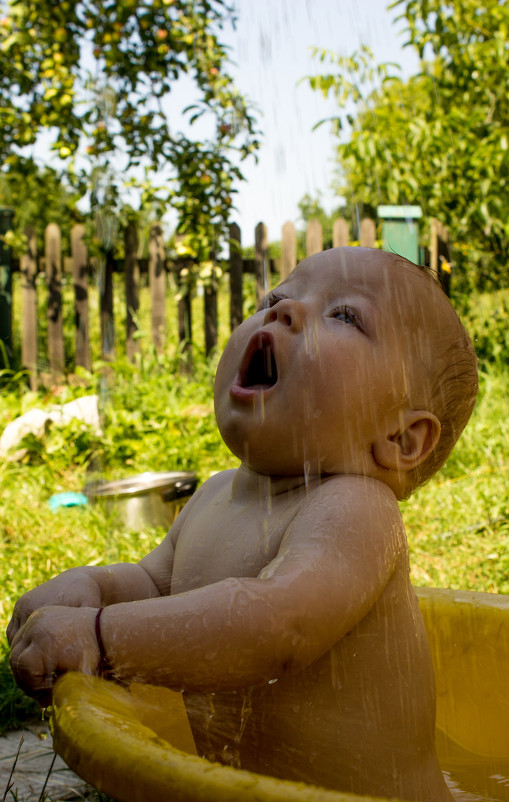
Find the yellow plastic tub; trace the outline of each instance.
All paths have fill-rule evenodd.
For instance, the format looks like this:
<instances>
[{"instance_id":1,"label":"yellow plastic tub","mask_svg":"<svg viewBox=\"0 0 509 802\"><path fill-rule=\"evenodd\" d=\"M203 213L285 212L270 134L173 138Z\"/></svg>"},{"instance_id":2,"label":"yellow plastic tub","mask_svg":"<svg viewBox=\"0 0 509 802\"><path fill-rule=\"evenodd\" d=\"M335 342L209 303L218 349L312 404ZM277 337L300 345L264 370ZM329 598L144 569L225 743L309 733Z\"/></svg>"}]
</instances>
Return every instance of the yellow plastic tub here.
<instances>
[{"instance_id":1,"label":"yellow plastic tub","mask_svg":"<svg viewBox=\"0 0 509 802\"><path fill-rule=\"evenodd\" d=\"M56 685L51 723L55 749L76 773L100 790L123 802L330 802L373 802L373 798L324 790L301 784L283 781L211 763L197 756L180 695L166 689L134 684L127 690L98 678L72 673L62 677ZM509 596L431 589L417 589L431 647L437 684L437 746L442 767L461 791L473 793L481 797L509 802Z\"/></svg>"}]
</instances>

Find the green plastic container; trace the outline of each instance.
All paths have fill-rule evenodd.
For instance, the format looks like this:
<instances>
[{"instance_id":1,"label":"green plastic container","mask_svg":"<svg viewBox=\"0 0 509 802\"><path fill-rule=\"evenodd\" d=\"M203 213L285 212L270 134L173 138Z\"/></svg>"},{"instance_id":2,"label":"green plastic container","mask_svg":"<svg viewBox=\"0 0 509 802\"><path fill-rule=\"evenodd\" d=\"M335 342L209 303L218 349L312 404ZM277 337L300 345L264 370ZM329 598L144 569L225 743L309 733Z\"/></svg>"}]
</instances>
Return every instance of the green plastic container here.
<instances>
[{"instance_id":1,"label":"green plastic container","mask_svg":"<svg viewBox=\"0 0 509 802\"><path fill-rule=\"evenodd\" d=\"M379 206L376 213L382 224L382 244L383 249L400 255L417 264L420 260L419 239L419 228L418 221L422 216L422 209L418 206Z\"/></svg>"}]
</instances>

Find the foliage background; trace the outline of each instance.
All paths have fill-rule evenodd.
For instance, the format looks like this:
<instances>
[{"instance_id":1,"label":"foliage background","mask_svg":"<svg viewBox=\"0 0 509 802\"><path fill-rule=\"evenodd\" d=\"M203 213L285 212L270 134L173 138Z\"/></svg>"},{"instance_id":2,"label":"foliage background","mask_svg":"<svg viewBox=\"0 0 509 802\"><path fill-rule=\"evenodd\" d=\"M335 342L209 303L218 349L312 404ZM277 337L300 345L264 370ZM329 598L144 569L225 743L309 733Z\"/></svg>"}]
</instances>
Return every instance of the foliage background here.
<instances>
[{"instance_id":1,"label":"foliage background","mask_svg":"<svg viewBox=\"0 0 509 802\"><path fill-rule=\"evenodd\" d=\"M396 64L375 64L368 48L363 48L348 57L316 49L322 72L308 79L313 89L336 97L339 113L333 122L337 138L338 190L344 197L352 218L355 209L372 218L378 205L421 205L424 215L422 223L429 230L430 218L435 217L448 228L453 244L454 266L463 291L507 286L509 282L509 71L507 67L507 34L509 27L509 3L496 0L457 0L445 3L440 0L397 0L388 7L398 9L406 25L407 46L416 49L421 60L421 72L403 83Z\"/></svg>"}]
</instances>

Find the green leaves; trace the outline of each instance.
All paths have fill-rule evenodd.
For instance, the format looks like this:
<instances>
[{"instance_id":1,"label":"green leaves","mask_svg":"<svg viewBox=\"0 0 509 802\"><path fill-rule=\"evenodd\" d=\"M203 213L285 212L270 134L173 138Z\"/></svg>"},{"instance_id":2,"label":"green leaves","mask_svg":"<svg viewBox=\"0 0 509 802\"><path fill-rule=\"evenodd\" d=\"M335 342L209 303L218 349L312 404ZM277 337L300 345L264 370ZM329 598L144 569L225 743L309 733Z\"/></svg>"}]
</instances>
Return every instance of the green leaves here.
<instances>
[{"instance_id":1,"label":"green leaves","mask_svg":"<svg viewBox=\"0 0 509 802\"><path fill-rule=\"evenodd\" d=\"M114 157L121 162L121 172L141 165L174 181L172 198L177 198L183 229L196 225L195 200L188 195L201 185L189 179L189 156L195 165L203 155L214 192L200 192L202 212L199 225L207 227L207 214L225 226L231 203L231 184L243 177L234 163L255 153L259 145L254 116L245 98L236 89L229 74L226 49L218 37L223 26L233 16L222 0L67 0L56 4L51 0L0 0L0 161L12 164L27 155L26 146L36 143L44 131L53 137L52 148L62 159L69 176L77 155L96 168L109 168ZM203 116L212 120L210 141L202 143L176 133L182 122L170 115L167 99L176 80L185 73L193 78L197 99L182 116L192 122Z\"/></svg>"},{"instance_id":2,"label":"green leaves","mask_svg":"<svg viewBox=\"0 0 509 802\"><path fill-rule=\"evenodd\" d=\"M401 11L399 19L405 21L409 44L426 60L421 63L421 72L405 83L394 78L388 65L375 66L369 52L365 49L349 58L329 56L336 67L332 82L330 74L324 75L324 83L315 77L313 88L332 87L341 110L352 104L355 110L348 140L342 135L337 151L342 177L340 191L352 206L362 204L367 212L382 204L420 204L427 218L436 217L447 227L452 238L456 289L465 289L476 284L481 288L508 282L509 240L508 144L509 140L509 72L507 68L507 32L509 25L509 4L491 0L479 4L477 0L445 3L440 0L397 0L388 7Z\"/></svg>"}]
</instances>

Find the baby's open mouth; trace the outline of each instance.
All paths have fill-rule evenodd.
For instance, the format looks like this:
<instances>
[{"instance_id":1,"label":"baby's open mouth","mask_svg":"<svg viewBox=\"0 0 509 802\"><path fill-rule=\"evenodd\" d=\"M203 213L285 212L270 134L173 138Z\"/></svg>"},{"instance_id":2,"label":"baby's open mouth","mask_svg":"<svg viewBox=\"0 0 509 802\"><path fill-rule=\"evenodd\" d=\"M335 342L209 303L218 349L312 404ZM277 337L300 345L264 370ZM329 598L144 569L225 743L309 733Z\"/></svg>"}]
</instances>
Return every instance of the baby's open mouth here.
<instances>
[{"instance_id":1,"label":"baby's open mouth","mask_svg":"<svg viewBox=\"0 0 509 802\"><path fill-rule=\"evenodd\" d=\"M245 353L240 369L236 385L241 388L250 389L267 390L275 385L278 379L277 366L273 348L272 336L266 332L261 332L252 338Z\"/></svg>"}]
</instances>

